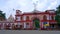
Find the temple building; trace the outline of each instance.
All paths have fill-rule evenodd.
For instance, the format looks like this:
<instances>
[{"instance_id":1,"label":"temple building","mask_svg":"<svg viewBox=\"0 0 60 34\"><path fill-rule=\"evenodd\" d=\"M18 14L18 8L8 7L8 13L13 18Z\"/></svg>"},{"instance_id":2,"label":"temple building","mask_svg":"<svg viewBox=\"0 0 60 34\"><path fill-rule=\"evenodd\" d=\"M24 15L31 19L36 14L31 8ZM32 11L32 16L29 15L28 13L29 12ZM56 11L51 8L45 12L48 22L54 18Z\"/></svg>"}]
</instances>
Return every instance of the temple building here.
<instances>
[{"instance_id":1,"label":"temple building","mask_svg":"<svg viewBox=\"0 0 60 34\"><path fill-rule=\"evenodd\" d=\"M14 22L14 18L11 14L8 19L7 20L7 21Z\"/></svg>"},{"instance_id":2,"label":"temple building","mask_svg":"<svg viewBox=\"0 0 60 34\"><path fill-rule=\"evenodd\" d=\"M20 24L20 28L23 29L43 29L52 28L56 28L56 23L58 22L55 21L55 17L56 15L54 10L49 10L43 11L33 10L32 12L28 12L22 13L22 11L18 10L16 10L15 20L15 24L16 23Z\"/></svg>"},{"instance_id":3,"label":"temple building","mask_svg":"<svg viewBox=\"0 0 60 34\"><path fill-rule=\"evenodd\" d=\"M0 30L12 30L14 28L12 27L14 23L14 18L11 14L10 17L8 19L1 21L0 22Z\"/></svg>"}]
</instances>

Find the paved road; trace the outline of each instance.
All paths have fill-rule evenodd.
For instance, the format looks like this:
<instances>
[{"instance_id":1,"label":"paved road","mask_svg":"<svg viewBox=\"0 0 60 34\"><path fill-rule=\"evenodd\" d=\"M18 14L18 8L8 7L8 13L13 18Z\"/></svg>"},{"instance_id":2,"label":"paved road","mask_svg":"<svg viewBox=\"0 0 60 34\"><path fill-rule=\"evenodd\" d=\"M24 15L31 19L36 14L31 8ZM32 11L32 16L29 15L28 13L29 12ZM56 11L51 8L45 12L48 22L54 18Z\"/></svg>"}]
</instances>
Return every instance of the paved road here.
<instances>
[{"instance_id":1,"label":"paved road","mask_svg":"<svg viewBox=\"0 0 60 34\"><path fill-rule=\"evenodd\" d=\"M0 30L0 34L60 34L60 31L49 31L37 30Z\"/></svg>"}]
</instances>

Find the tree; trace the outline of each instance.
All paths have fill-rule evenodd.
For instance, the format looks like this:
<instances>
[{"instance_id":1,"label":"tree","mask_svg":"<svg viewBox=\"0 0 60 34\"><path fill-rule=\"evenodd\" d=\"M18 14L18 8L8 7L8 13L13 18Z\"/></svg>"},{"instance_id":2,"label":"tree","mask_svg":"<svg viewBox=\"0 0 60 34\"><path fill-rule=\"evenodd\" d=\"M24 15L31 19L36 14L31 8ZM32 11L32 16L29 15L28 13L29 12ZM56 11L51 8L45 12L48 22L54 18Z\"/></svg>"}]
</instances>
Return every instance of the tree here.
<instances>
[{"instance_id":1,"label":"tree","mask_svg":"<svg viewBox=\"0 0 60 34\"><path fill-rule=\"evenodd\" d=\"M55 19L57 22L58 26L60 26L60 4L57 8L56 13L55 11L56 15Z\"/></svg>"},{"instance_id":2,"label":"tree","mask_svg":"<svg viewBox=\"0 0 60 34\"><path fill-rule=\"evenodd\" d=\"M40 28L39 21L39 19L35 18L37 19L34 19L35 26L36 28Z\"/></svg>"},{"instance_id":3,"label":"tree","mask_svg":"<svg viewBox=\"0 0 60 34\"><path fill-rule=\"evenodd\" d=\"M6 14L1 12L4 12L0 10L0 20L3 20L1 19L5 20L6 19L5 15Z\"/></svg>"}]
</instances>

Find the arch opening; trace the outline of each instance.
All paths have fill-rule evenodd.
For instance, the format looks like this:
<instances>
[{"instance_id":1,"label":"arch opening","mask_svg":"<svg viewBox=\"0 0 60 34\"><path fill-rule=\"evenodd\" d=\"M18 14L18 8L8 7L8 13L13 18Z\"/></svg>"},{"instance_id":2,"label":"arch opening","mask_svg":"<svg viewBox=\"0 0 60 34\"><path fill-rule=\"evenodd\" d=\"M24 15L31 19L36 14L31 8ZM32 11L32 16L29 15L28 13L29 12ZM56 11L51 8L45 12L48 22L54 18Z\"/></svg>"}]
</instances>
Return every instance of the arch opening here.
<instances>
[{"instance_id":1,"label":"arch opening","mask_svg":"<svg viewBox=\"0 0 60 34\"><path fill-rule=\"evenodd\" d=\"M33 21L33 26L36 28L40 28L40 20L38 18L34 18Z\"/></svg>"}]
</instances>

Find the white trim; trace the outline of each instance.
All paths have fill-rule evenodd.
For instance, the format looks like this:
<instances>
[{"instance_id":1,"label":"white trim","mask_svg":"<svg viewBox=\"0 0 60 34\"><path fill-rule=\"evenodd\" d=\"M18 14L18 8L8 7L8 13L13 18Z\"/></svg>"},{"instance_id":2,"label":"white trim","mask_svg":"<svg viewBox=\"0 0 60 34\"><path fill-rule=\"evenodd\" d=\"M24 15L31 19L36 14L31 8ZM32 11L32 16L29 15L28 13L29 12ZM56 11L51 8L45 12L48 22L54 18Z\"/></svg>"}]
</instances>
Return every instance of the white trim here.
<instances>
[{"instance_id":1,"label":"white trim","mask_svg":"<svg viewBox=\"0 0 60 34\"><path fill-rule=\"evenodd\" d=\"M50 15L50 20L52 20L51 16Z\"/></svg>"},{"instance_id":2,"label":"white trim","mask_svg":"<svg viewBox=\"0 0 60 34\"><path fill-rule=\"evenodd\" d=\"M49 15L45 15L47 16L47 20L49 20Z\"/></svg>"},{"instance_id":3,"label":"white trim","mask_svg":"<svg viewBox=\"0 0 60 34\"><path fill-rule=\"evenodd\" d=\"M26 16L23 16L23 19L26 20Z\"/></svg>"},{"instance_id":4,"label":"white trim","mask_svg":"<svg viewBox=\"0 0 60 34\"><path fill-rule=\"evenodd\" d=\"M26 23L24 21L24 28L26 28Z\"/></svg>"}]
</instances>

